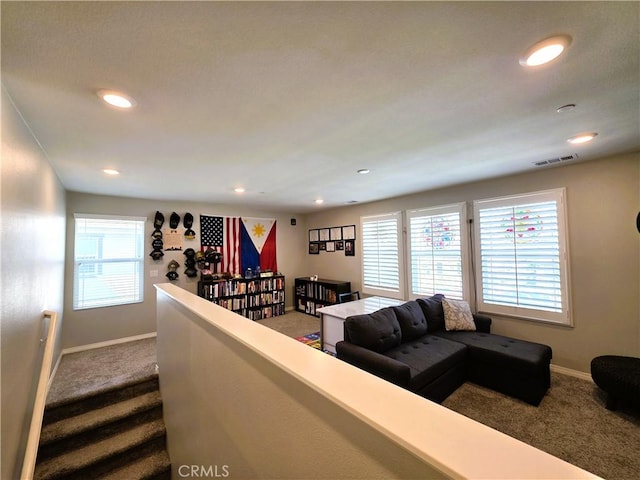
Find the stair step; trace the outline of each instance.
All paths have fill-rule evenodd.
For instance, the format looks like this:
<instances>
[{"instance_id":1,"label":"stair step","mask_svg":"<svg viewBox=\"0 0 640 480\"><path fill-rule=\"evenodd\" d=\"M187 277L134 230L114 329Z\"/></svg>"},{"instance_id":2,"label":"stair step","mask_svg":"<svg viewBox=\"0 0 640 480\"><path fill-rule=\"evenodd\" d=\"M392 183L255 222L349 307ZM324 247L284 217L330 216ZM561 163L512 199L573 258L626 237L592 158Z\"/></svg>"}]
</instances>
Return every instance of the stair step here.
<instances>
[{"instance_id":1,"label":"stair step","mask_svg":"<svg viewBox=\"0 0 640 480\"><path fill-rule=\"evenodd\" d=\"M162 418L133 427L130 429L70 451L37 463L34 479L40 480L61 478L100 463L117 456L130 450L134 450L155 439L162 438L167 434Z\"/></svg>"},{"instance_id":2,"label":"stair step","mask_svg":"<svg viewBox=\"0 0 640 480\"><path fill-rule=\"evenodd\" d=\"M93 410L71 417L66 418L46 425L42 428L40 439L40 445L45 446L65 438L80 434L146 411L162 405L162 401L160 396L160 392L156 390L151 392L100 408L100 409Z\"/></svg>"},{"instance_id":3,"label":"stair step","mask_svg":"<svg viewBox=\"0 0 640 480\"><path fill-rule=\"evenodd\" d=\"M102 480L130 480L132 479L143 480L164 478L170 480L171 474L171 464L166 450L162 450L153 452L149 455L127 464L123 467L113 470L105 475L98 477Z\"/></svg>"},{"instance_id":4,"label":"stair step","mask_svg":"<svg viewBox=\"0 0 640 480\"><path fill-rule=\"evenodd\" d=\"M47 404L44 412L43 425L56 422L63 419L75 416L138 396L155 390L159 390L159 384L158 375L154 373L145 378L126 383L122 385L111 385L107 388L102 389L98 389L88 394L58 402Z\"/></svg>"}]
</instances>

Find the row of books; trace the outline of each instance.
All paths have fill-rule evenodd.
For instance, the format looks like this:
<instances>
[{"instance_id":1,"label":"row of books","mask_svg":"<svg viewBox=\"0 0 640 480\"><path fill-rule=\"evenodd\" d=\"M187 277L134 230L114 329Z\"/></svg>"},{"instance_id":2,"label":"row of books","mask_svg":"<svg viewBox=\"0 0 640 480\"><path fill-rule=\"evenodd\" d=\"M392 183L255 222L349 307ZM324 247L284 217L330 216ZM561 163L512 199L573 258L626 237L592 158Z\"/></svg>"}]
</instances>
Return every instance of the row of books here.
<instances>
[{"instance_id":1,"label":"row of books","mask_svg":"<svg viewBox=\"0 0 640 480\"><path fill-rule=\"evenodd\" d=\"M337 295L335 290L331 288L325 287L324 285L311 282L304 284L297 284L295 288L296 288L296 296L304 296L328 302L329 303L337 303Z\"/></svg>"},{"instance_id":2,"label":"row of books","mask_svg":"<svg viewBox=\"0 0 640 480\"><path fill-rule=\"evenodd\" d=\"M283 315L285 312L285 305L282 303L278 304L275 304L271 306L267 306L260 309L254 310L247 310L245 316L252 320L260 320L266 318L270 318L274 316Z\"/></svg>"},{"instance_id":3,"label":"row of books","mask_svg":"<svg viewBox=\"0 0 640 480\"><path fill-rule=\"evenodd\" d=\"M285 294L284 290L279 290L271 292L252 295L248 295L249 303L249 307L257 306L266 305L274 303L281 303L285 301Z\"/></svg>"},{"instance_id":4,"label":"row of books","mask_svg":"<svg viewBox=\"0 0 640 480\"><path fill-rule=\"evenodd\" d=\"M258 280L248 281L248 292L250 293L267 291L272 290L283 290L285 287L285 281L284 277L272 277L268 278L263 278Z\"/></svg>"},{"instance_id":5,"label":"row of books","mask_svg":"<svg viewBox=\"0 0 640 480\"><path fill-rule=\"evenodd\" d=\"M225 296L242 295L246 294L247 290L247 286L246 282L237 280L230 280L228 281L222 281L210 283L204 282L200 284L201 292L200 296L202 296L210 300L214 298Z\"/></svg>"},{"instance_id":6,"label":"row of books","mask_svg":"<svg viewBox=\"0 0 640 480\"><path fill-rule=\"evenodd\" d=\"M210 300L226 309L231 310L237 311L246 308L246 297L239 297L233 298L214 298L210 299Z\"/></svg>"},{"instance_id":7,"label":"row of books","mask_svg":"<svg viewBox=\"0 0 640 480\"><path fill-rule=\"evenodd\" d=\"M316 310L327 306L328 305L324 303L317 303L313 301L298 299L297 311L302 311L308 314L316 315L317 317Z\"/></svg>"}]
</instances>

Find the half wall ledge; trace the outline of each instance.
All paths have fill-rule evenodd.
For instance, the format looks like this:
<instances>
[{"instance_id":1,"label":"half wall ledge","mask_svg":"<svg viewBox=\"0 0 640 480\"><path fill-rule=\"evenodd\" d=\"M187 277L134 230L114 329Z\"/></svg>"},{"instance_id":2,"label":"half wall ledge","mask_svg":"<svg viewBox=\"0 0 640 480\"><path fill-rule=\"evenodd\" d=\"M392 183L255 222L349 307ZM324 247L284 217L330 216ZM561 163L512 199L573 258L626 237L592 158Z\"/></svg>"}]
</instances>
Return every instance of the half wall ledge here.
<instances>
[{"instance_id":1,"label":"half wall ledge","mask_svg":"<svg viewBox=\"0 0 640 480\"><path fill-rule=\"evenodd\" d=\"M174 477L179 478L179 468L216 469L227 473L230 478L332 478L376 478L571 479L600 478L586 471L376 377L257 323L235 314L171 284L157 284L157 352L168 445Z\"/></svg>"}]
</instances>

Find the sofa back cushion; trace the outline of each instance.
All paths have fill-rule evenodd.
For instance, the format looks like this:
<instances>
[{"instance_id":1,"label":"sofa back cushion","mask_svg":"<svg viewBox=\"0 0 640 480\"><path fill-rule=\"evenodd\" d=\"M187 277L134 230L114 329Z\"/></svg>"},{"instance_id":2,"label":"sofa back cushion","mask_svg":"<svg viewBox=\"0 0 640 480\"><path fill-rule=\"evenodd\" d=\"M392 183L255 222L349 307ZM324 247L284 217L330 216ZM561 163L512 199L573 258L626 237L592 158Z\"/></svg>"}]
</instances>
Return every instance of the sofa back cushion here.
<instances>
[{"instance_id":1,"label":"sofa back cushion","mask_svg":"<svg viewBox=\"0 0 640 480\"><path fill-rule=\"evenodd\" d=\"M345 328L346 338L352 343L376 352L382 353L401 344L402 337L400 327L394 311L390 306L373 313L351 316L345 320Z\"/></svg>"},{"instance_id":2,"label":"sofa back cushion","mask_svg":"<svg viewBox=\"0 0 640 480\"><path fill-rule=\"evenodd\" d=\"M427 328L428 332L432 332L441 330L445 330L445 324L444 313L442 305L442 299L445 296L441 294L437 294L431 297L417 300L418 303L422 309L427 322Z\"/></svg>"},{"instance_id":3,"label":"sofa back cushion","mask_svg":"<svg viewBox=\"0 0 640 480\"><path fill-rule=\"evenodd\" d=\"M427 333L427 322L421 307L416 301L409 301L401 305L392 307L396 315L401 330L402 342L407 342L419 338Z\"/></svg>"}]
</instances>

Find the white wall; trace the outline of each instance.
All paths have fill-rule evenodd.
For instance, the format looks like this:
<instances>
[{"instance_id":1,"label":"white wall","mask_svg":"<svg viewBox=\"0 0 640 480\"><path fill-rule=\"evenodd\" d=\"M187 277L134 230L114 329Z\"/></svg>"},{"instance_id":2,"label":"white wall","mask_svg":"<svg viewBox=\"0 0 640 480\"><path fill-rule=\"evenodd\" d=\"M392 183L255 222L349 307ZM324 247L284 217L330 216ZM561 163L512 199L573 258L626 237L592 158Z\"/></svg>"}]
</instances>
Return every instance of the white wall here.
<instances>
[{"instance_id":1,"label":"white wall","mask_svg":"<svg viewBox=\"0 0 640 480\"><path fill-rule=\"evenodd\" d=\"M170 282L166 277L168 263L174 258L181 266L178 270L179 279L173 283L195 294L199 277L189 278L184 273L184 254L180 251L166 251L161 260L155 261L150 257L153 226L156 211L162 212L165 218L163 229L169 227L169 216L174 210L181 218L179 227L183 228L182 218L187 211L194 216L193 228L196 232L196 239L183 241L183 248L193 248L197 251L200 247L200 215L240 216L266 218L276 218L276 232L278 269L286 278L286 306L293 306L293 288L295 276L305 275L306 230L303 217L288 213L263 211L239 206L229 206L198 203L162 201L96 195L74 192L67 192L67 260L66 264L65 321L63 332L63 347L67 348L149 333L155 331L155 293L154 284ZM147 217L145 251L144 303L75 311L72 306L73 285L74 213L114 215L126 215ZM297 226L290 225L290 218L297 218ZM149 276L154 269L158 274L157 278Z\"/></svg>"},{"instance_id":2,"label":"white wall","mask_svg":"<svg viewBox=\"0 0 640 480\"><path fill-rule=\"evenodd\" d=\"M65 197L64 190L51 166L26 126L3 85L2 90L1 203L1 312L0 320L1 338L2 417L1 428L1 478L17 478L22 464L28 426L32 412L36 381L39 373L42 350L39 343L43 327L43 310L52 310L62 314L65 229ZM59 343L54 352L56 358L60 351Z\"/></svg>"},{"instance_id":3,"label":"white wall","mask_svg":"<svg viewBox=\"0 0 640 480\"><path fill-rule=\"evenodd\" d=\"M571 328L514 319L494 317L493 332L547 344L553 348L553 364L583 372L589 372L591 358L604 354L640 356L640 238L635 226L635 219L640 207L640 154L636 153L554 168L536 170L530 173L473 183L366 204L325 211L306 216L307 229L360 223L360 216L378 214L466 201L472 213L472 200L563 187L567 192L573 319L575 325ZM308 272L328 278L351 281L353 289L361 289L361 243L358 237L355 257L346 257L340 252L307 255Z\"/></svg>"}]
</instances>

